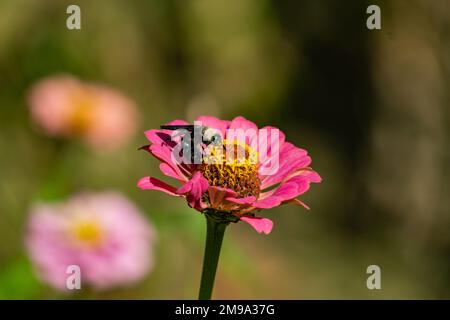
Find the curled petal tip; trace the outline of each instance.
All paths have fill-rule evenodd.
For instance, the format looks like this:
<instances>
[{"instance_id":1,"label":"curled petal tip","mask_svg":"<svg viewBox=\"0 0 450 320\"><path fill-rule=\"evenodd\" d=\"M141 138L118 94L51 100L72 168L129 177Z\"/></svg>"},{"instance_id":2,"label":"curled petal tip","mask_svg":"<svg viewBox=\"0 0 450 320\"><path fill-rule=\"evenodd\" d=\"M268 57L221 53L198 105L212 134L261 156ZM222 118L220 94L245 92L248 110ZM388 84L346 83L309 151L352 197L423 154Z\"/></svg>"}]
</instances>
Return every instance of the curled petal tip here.
<instances>
[{"instance_id":1,"label":"curled petal tip","mask_svg":"<svg viewBox=\"0 0 450 320\"><path fill-rule=\"evenodd\" d=\"M142 178L138 181L137 186L138 187L143 190L156 190L164 192L171 195L175 195L179 196L174 192L176 192L176 188L167 184L167 183L155 178L146 176Z\"/></svg>"},{"instance_id":2,"label":"curled petal tip","mask_svg":"<svg viewBox=\"0 0 450 320\"><path fill-rule=\"evenodd\" d=\"M272 230L273 226L273 221L269 220L271 219L256 217L242 217L239 219L245 222L246 222L251 226L259 233L269 234Z\"/></svg>"}]
</instances>

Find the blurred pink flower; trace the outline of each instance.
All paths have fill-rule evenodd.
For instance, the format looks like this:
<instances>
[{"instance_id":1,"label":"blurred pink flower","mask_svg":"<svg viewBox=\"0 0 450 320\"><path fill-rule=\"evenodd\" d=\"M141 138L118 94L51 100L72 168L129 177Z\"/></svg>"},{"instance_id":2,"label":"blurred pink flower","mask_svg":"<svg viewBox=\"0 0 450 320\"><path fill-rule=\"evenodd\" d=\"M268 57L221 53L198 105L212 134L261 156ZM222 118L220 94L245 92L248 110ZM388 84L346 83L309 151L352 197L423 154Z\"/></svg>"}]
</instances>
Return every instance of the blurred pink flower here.
<instances>
[{"instance_id":1,"label":"blurred pink flower","mask_svg":"<svg viewBox=\"0 0 450 320\"><path fill-rule=\"evenodd\" d=\"M26 242L29 255L36 268L38 274L41 279L57 289L66 290L67 266L76 265L81 268L81 286L88 285L96 289L105 289L113 286L133 283L143 278L153 267L153 247L155 239L155 232L153 228L142 216L139 210L128 200L118 193L111 192L92 194L80 194L63 203L49 204L45 203L34 206L31 211Z\"/></svg>"},{"instance_id":2,"label":"blurred pink flower","mask_svg":"<svg viewBox=\"0 0 450 320\"><path fill-rule=\"evenodd\" d=\"M66 75L61 75L44 79L36 83L31 89L28 99L33 119L41 126L48 135L70 138L79 137L95 149L104 150L111 150L120 147L132 136L137 126L137 110L132 101L118 92L105 86L83 82L74 77Z\"/></svg>"},{"instance_id":3,"label":"blurred pink flower","mask_svg":"<svg viewBox=\"0 0 450 320\"><path fill-rule=\"evenodd\" d=\"M139 188L157 190L164 192L172 196L185 197L190 207L202 212L212 209L231 221L241 220L249 224L259 233L270 233L274 223L268 219L255 216L255 212L264 209L269 209L287 203L297 204L309 209L306 205L296 198L309 190L310 183L317 183L321 181L321 177L309 167L311 160L306 150L297 147L285 140L285 135L275 127L265 127L260 129L252 122L242 117L237 117L230 121L222 120L209 116L202 116L196 120L201 126L214 129L221 137L220 149L226 146L233 145L235 152L244 151L245 158L230 161L228 153L220 152L218 157L209 163L184 163L176 160L175 154L180 141L172 140L172 131L156 129L144 132L151 144L143 148L160 161L160 169L166 176L174 178L180 182L181 186L175 187L153 177L143 177L137 184ZM235 135L240 129L255 134L241 137ZM174 120L167 125L189 125L183 120ZM269 142L260 144L255 140L270 135ZM264 152L262 145L269 152ZM213 152L209 157L215 157Z\"/></svg>"}]
</instances>

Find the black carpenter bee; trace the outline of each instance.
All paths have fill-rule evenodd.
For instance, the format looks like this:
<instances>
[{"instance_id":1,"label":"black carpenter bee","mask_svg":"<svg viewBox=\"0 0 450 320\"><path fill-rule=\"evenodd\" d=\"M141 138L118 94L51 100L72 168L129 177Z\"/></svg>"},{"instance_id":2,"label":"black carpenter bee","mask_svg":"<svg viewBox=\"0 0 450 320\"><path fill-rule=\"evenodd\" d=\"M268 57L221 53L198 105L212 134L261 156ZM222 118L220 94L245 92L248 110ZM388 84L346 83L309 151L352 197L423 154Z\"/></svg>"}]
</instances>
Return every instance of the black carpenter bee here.
<instances>
[{"instance_id":1,"label":"black carpenter bee","mask_svg":"<svg viewBox=\"0 0 450 320\"><path fill-rule=\"evenodd\" d=\"M204 146L215 145L219 145L222 140L220 133L215 129L209 127L198 125L161 125L160 128L165 130L180 131L179 135L182 135L181 146L183 154L190 154L191 163L201 163L202 150ZM189 137L184 136L189 133Z\"/></svg>"}]
</instances>

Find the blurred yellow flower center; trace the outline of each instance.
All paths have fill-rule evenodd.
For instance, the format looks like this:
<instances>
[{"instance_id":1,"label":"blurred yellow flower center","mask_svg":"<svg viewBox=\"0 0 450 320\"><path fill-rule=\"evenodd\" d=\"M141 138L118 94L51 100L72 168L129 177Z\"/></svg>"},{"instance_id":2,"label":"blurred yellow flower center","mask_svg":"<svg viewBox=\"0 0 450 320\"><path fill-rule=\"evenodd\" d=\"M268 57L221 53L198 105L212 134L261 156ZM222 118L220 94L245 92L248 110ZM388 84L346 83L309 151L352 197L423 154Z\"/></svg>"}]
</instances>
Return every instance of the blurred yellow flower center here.
<instances>
[{"instance_id":1,"label":"blurred yellow flower center","mask_svg":"<svg viewBox=\"0 0 450 320\"><path fill-rule=\"evenodd\" d=\"M75 135L84 134L88 130L91 125L93 116L93 101L92 97L89 93L85 92L78 92L74 94L72 100L73 106L73 111L69 119L69 129L70 133Z\"/></svg>"},{"instance_id":2,"label":"blurred yellow flower center","mask_svg":"<svg viewBox=\"0 0 450 320\"><path fill-rule=\"evenodd\" d=\"M94 221L79 221L74 225L73 232L74 236L76 240L84 244L91 245L95 245L99 243L101 239L101 230L98 224Z\"/></svg>"},{"instance_id":3,"label":"blurred yellow flower center","mask_svg":"<svg viewBox=\"0 0 450 320\"><path fill-rule=\"evenodd\" d=\"M220 146L213 146L203 159L203 163L199 166L202 174L208 181L211 186L217 186L232 189L241 197L254 196L258 197L260 192L260 180L258 176L257 164L258 152L244 143L232 142L224 140Z\"/></svg>"}]
</instances>

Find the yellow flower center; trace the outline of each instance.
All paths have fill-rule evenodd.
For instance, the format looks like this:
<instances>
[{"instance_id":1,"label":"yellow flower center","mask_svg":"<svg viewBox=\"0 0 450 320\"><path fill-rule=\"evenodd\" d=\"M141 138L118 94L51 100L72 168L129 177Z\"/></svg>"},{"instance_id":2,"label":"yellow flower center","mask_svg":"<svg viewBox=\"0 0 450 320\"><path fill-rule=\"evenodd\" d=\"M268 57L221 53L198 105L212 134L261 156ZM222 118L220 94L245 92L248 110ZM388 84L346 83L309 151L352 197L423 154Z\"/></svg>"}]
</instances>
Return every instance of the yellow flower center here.
<instances>
[{"instance_id":1,"label":"yellow flower center","mask_svg":"<svg viewBox=\"0 0 450 320\"><path fill-rule=\"evenodd\" d=\"M102 236L101 229L97 222L93 221L87 221L83 220L81 221L77 221L73 227L73 235L76 240L80 243L91 246L94 246L100 243Z\"/></svg>"},{"instance_id":2,"label":"yellow flower center","mask_svg":"<svg viewBox=\"0 0 450 320\"><path fill-rule=\"evenodd\" d=\"M258 152L244 143L232 142L224 140L220 146L213 146L207 151L207 155L203 157L203 162L200 166L200 170L202 174L208 181L211 186L217 186L231 189L235 191L240 198L250 196L254 196L258 197L260 192L260 181L258 175L257 164Z\"/></svg>"},{"instance_id":3,"label":"yellow flower center","mask_svg":"<svg viewBox=\"0 0 450 320\"><path fill-rule=\"evenodd\" d=\"M82 91L80 92L76 92L73 97L72 100L74 107L73 111L69 119L69 129L70 133L77 135L84 134L88 130L92 123L93 113L93 99L90 93Z\"/></svg>"}]
</instances>

